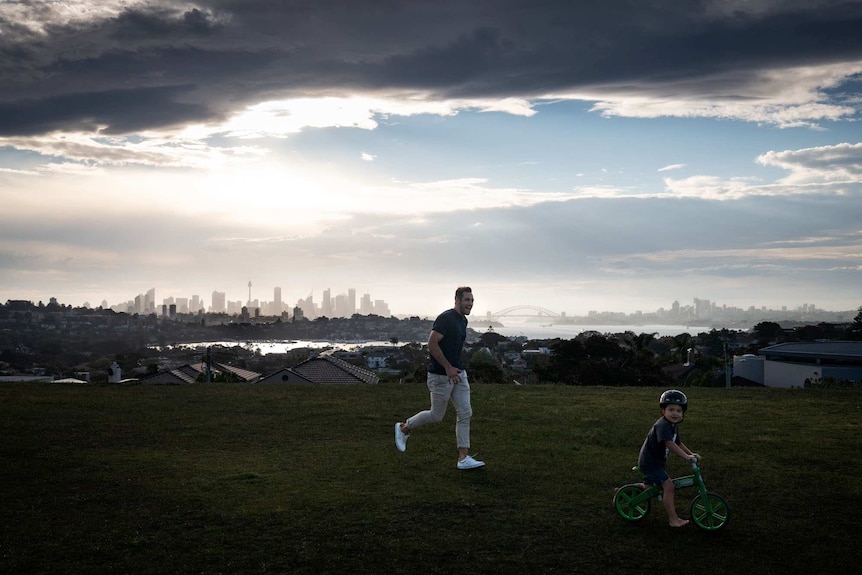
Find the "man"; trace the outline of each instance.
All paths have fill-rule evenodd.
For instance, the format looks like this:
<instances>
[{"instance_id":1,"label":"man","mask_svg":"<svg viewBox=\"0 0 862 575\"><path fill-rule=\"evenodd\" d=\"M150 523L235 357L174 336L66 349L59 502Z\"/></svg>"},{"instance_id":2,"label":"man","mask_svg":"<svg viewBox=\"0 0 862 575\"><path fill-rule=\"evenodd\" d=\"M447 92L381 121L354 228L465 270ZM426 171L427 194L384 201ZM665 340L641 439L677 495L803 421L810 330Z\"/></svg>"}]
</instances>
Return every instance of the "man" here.
<instances>
[{"instance_id":1,"label":"man","mask_svg":"<svg viewBox=\"0 0 862 575\"><path fill-rule=\"evenodd\" d=\"M430 358L427 377L427 386L430 392L431 406L429 410L422 411L404 421L395 424L395 443L399 451L405 451L407 439L412 430L427 424L440 422L444 418L449 400L454 404L456 411L456 436L458 451L457 469L466 470L482 467L486 464L468 455L470 444L470 420L472 413L470 398L470 389L466 372L462 364L461 353L467 332L467 317L473 308L474 298L470 287L457 287L455 294L454 307L441 313L436 319L432 327L428 342Z\"/></svg>"}]
</instances>

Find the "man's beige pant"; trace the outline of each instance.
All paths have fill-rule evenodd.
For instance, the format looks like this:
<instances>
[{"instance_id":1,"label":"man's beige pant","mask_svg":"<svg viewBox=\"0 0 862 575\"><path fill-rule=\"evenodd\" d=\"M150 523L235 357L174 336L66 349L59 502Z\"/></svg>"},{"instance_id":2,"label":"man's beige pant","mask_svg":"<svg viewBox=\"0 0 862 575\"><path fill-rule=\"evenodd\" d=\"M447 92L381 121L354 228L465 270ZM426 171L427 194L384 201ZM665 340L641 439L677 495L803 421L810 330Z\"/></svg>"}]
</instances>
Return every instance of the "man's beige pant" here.
<instances>
[{"instance_id":1,"label":"man's beige pant","mask_svg":"<svg viewBox=\"0 0 862 575\"><path fill-rule=\"evenodd\" d=\"M470 419L472 415L472 410L470 400L470 389L466 371L462 369L460 382L456 384L451 383L446 375L433 374L429 372L427 376L427 385L430 392L431 408L416 414L408 419L406 423L410 430L432 423L437 423L442 421L447 409L448 402L451 400L456 410L456 438L458 448L470 448Z\"/></svg>"}]
</instances>

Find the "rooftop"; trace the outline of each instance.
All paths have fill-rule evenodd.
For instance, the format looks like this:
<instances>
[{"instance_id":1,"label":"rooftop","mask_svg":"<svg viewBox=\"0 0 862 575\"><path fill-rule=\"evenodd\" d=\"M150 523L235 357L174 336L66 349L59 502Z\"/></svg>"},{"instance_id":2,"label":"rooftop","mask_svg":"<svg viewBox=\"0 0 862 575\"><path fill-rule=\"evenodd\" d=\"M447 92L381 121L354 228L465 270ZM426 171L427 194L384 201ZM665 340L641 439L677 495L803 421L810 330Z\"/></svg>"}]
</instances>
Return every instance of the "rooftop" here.
<instances>
[{"instance_id":1,"label":"rooftop","mask_svg":"<svg viewBox=\"0 0 862 575\"><path fill-rule=\"evenodd\" d=\"M862 360L862 341L829 341L827 342L799 342L783 343L759 349L759 353L767 357L790 358L826 358L836 360Z\"/></svg>"}]
</instances>

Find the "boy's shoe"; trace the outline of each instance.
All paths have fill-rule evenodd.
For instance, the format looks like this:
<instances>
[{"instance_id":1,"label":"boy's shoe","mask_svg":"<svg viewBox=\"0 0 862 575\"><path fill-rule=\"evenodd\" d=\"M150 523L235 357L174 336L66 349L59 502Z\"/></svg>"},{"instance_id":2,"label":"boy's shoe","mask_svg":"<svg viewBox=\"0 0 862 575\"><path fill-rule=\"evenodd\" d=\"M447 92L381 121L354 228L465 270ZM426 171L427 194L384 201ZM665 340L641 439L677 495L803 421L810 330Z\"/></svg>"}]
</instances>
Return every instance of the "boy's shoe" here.
<instances>
[{"instance_id":1,"label":"boy's shoe","mask_svg":"<svg viewBox=\"0 0 862 575\"><path fill-rule=\"evenodd\" d=\"M407 440L409 436L401 431L401 422L395 422L395 443L398 450L402 452L406 451L406 446Z\"/></svg>"},{"instance_id":2,"label":"boy's shoe","mask_svg":"<svg viewBox=\"0 0 862 575\"><path fill-rule=\"evenodd\" d=\"M466 470L473 469L485 466L485 463L481 461L475 459L469 455L468 455L463 459L457 462L457 469L462 470Z\"/></svg>"}]
</instances>

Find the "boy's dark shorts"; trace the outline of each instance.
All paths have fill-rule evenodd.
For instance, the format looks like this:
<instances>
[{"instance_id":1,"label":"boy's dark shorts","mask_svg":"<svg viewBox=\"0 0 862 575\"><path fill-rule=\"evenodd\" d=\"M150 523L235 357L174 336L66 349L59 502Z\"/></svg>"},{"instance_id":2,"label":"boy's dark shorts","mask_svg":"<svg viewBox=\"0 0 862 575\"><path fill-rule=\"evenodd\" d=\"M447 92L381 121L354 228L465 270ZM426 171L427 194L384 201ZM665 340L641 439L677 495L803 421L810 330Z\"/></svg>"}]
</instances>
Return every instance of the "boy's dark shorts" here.
<instances>
[{"instance_id":1,"label":"boy's dark shorts","mask_svg":"<svg viewBox=\"0 0 862 575\"><path fill-rule=\"evenodd\" d=\"M665 468L657 468L659 469L642 470L646 484L651 485L660 485L670 478Z\"/></svg>"}]
</instances>

